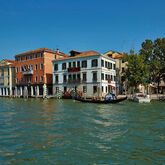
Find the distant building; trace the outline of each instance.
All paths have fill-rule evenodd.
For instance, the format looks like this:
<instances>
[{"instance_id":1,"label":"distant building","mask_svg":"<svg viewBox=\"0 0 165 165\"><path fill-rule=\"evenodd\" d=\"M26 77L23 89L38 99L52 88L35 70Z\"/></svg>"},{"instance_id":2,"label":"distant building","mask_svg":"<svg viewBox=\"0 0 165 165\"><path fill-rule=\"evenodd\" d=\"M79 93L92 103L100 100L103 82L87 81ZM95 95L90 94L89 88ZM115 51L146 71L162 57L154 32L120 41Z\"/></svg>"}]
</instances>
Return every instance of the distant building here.
<instances>
[{"instance_id":1,"label":"distant building","mask_svg":"<svg viewBox=\"0 0 165 165\"><path fill-rule=\"evenodd\" d=\"M16 74L16 82L15 95L18 96L33 96L37 97L41 96L45 97L47 95L51 95L52 93L52 71L53 73L52 64L52 60L57 59L64 58L65 54L59 51L60 50L55 51L45 48L42 48L30 51L29 51L19 54L15 56L16 66L15 64Z\"/></svg>"},{"instance_id":2,"label":"distant building","mask_svg":"<svg viewBox=\"0 0 165 165\"><path fill-rule=\"evenodd\" d=\"M105 55L107 56L110 57L115 60L116 64L116 90L117 94L121 94L125 93L126 87L127 89L125 82L125 81L123 77L123 73L125 72L126 66L126 62L122 59L124 59L124 55L125 54L114 51L109 51L104 54Z\"/></svg>"},{"instance_id":3,"label":"distant building","mask_svg":"<svg viewBox=\"0 0 165 165\"><path fill-rule=\"evenodd\" d=\"M1 60L0 63L0 96L12 96L14 94L15 80L15 61L13 60Z\"/></svg>"},{"instance_id":4,"label":"distant building","mask_svg":"<svg viewBox=\"0 0 165 165\"><path fill-rule=\"evenodd\" d=\"M99 53L95 51L90 51L80 52L72 50L71 52L70 50L70 57L63 59L57 59L53 61L53 66L54 70L53 75L53 94L55 95L61 92L65 93L66 92L77 91L81 93L84 97L91 97L95 96L100 97L104 97L108 92L112 92L115 93L116 83L115 81L116 77L115 64L115 60L111 58L106 55L102 55Z\"/></svg>"}]
</instances>

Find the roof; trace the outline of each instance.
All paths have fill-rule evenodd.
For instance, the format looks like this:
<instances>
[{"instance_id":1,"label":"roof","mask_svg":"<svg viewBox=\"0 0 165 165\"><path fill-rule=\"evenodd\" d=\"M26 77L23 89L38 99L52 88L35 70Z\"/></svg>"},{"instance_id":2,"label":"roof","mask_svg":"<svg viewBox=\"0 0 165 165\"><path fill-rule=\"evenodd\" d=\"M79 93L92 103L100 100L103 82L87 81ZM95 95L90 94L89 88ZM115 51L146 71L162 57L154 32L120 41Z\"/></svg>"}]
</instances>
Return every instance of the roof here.
<instances>
[{"instance_id":1,"label":"roof","mask_svg":"<svg viewBox=\"0 0 165 165\"><path fill-rule=\"evenodd\" d=\"M124 56L124 54L119 52L113 51L109 51L103 54L106 55L114 59L122 59Z\"/></svg>"},{"instance_id":2,"label":"roof","mask_svg":"<svg viewBox=\"0 0 165 165\"><path fill-rule=\"evenodd\" d=\"M89 51L79 52L81 53L75 56L78 57L83 57L86 56L84 57L89 56L101 55L99 54L101 53L91 50Z\"/></svg>"},{"instance_id":3,"label":"roof","mask_svg":"<svg viewBox=\"0 0 165 165\"><path fill-rule=\"evenodd\" d=\"M80 52L72 50L73 51L69 51L74 53L74 55L70 56L67 57L62 59L57 59L53 61L56 61L62 60L66 59L64 60L69 59L79 58L92 56L101 55L100 53L92 50L88 51Z\"/></svg>"},{"instance_id":4,"label":"roof","mask_svg":"<svg viewBox=\"0 0 165 165\"><path fill-rule=\"evenodd\" d=\"M9 65L14 66L15 64L15 60L4 59L0 61L0 66L5 66Z\"/></svg>"},{"instance_id":5,"label":"roof","mask_svg":"<svg viewBox=\"0 0 165 165\"><path fill-rule=\"evenodd\" d=\"M61 52L58 50L55 51L47 48L37 48L39 49L32 50L25 52L15 55L15 57L20 56L32 54L37 53L44 52L48 52L61 55L65 56L66 55L62 52Z\"/></svg>"}]
</instances>

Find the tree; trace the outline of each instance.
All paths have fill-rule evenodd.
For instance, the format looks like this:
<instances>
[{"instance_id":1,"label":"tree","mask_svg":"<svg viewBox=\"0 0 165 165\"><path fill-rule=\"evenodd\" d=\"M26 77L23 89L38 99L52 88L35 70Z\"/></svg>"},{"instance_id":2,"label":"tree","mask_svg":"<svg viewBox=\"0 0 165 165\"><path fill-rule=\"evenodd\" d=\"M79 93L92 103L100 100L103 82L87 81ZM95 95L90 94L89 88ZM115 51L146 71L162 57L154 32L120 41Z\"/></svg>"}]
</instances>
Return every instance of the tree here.
<instances>
[{"instance_id":1,"label":"tree","mask_svg":"<svg viewBox=\"0 0 165 165\"><path fill-rule=\"evenodd\" d=\"M136 93L137 92L138 86L141 84L145 85L147 84L148 76L147 68L145 64L143 56L141 56L137 54L135 54L133 50L131 50L129 55L126 55L125 58L126 62L127 60L127 64L124 77L125 77L126 82L128 87L131 88L132 88L133 92L132 90L133 94L135 90Z\"/></svg>"},{"instance_id":2,"label":"tree","mask_svg":"<svg viewBox=\"0 0 165 165\"><path fill-rule=\"evenodd\" d=\"M144 58L144 62L146 63L148 72L149 74L149 82L152 82L157 84L157 88L159 92L159 87L161 80L165 80L165 38L159 38L154 41L154 42L151 40L146 40L142 43L140 51L140 55Z\"/></svg>"}]
</instances>

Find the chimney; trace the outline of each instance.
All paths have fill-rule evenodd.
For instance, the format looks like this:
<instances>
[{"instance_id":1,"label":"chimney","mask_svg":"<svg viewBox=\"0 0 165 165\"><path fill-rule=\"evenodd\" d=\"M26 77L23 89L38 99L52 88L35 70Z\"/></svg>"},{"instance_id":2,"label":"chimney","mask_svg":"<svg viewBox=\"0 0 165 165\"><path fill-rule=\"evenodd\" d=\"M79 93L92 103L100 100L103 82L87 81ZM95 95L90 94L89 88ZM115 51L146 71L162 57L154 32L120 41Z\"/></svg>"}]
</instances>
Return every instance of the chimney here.
<instances>
[{"instance_id":1,"label":"chimney","mask_svg":"<svg viewBox=\"0 0 165 165\"><path fill-rule=\"evenodd\" d=\"M58 48L56 50L57 55L58 54L60 53L60 52Z\"/></svg>"}]
</instances>

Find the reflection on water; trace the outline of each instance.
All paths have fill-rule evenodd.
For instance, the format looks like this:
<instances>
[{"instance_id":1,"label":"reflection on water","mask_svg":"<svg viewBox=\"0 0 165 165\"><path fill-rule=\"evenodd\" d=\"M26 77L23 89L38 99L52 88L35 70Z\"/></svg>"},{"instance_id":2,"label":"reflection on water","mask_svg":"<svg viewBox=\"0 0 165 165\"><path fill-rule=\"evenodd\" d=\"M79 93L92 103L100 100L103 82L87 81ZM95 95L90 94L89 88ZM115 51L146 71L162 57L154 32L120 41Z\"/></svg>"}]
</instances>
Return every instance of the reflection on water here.
<instances>
[{"instance_id":1,"label":"reflection on water","mask_svg":"<svg viewBox=\"0 0 165 165\"><path fill-rule=\"evenodd\" d=\"M8 99L0 98L0 164L16 164L37 164L41 165L48 164L58 164L62 165L73 164L99 164L150 164L148 165L162 164L165 162L165 107L165 103L135 104L137 103L124 102L120 104L111 105L88 104L84 104L71 100L57 100L51 99L47 100L37 99Z\"/></svg>"}]
</instances>

